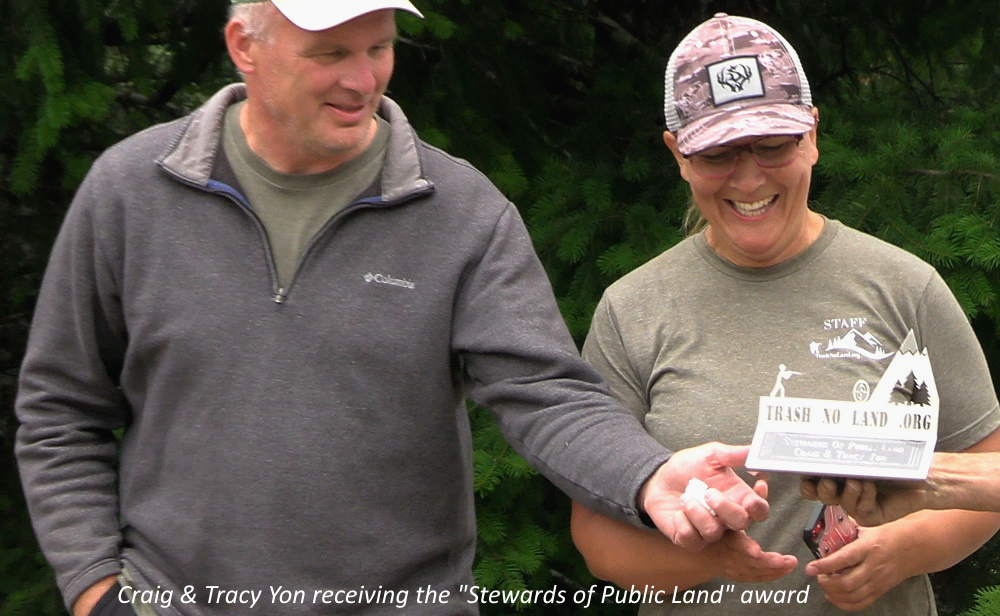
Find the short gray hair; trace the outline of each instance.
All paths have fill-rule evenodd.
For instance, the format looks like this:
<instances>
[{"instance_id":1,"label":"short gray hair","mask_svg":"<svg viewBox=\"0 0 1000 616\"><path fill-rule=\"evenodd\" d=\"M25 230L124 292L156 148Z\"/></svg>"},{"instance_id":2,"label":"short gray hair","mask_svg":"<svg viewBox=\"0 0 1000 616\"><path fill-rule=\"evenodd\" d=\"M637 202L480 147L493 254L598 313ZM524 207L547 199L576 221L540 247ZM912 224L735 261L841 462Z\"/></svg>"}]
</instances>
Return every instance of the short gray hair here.
<instances>
[{"instance_id":1,"label":"short gray hair","mask_svg":"<svg viewBox=\"0 0 1000 616\"><path fill-rule=\"evenodd\" d=\"M243 2L230 5L229 20L237 19L243 23L247 35L264 43L268 42L274 22L274 17L277 12L271 2Z\"/></svg>"}]
</instances>

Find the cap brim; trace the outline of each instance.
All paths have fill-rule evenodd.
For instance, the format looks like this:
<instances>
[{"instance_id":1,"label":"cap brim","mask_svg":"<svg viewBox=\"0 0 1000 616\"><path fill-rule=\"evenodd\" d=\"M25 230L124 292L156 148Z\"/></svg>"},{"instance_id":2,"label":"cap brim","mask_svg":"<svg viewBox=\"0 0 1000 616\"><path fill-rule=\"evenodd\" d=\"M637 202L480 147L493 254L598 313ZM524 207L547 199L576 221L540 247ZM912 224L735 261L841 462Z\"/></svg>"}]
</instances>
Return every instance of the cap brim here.
<instances>
[{"instance_id":1,"label":"cap brim","mask_svg":"<svg viewBox=\"0 0 1000 616\"><path fill-rule=\"evenodd\" d=\"M678 151L685 156L710 148L750 136L800 134L811 131L816 123L810 106L785 103L773 103L746 107L739 110L723 110L699 119L679 130L677 134Z\"/></svg>"},{"instance_id":2,"label":"cap brim","mask_svg":"<svg viewBox=\"0 0 1000 616\"><path fill-rule=\"evenodd\" d=\"M335 27L362 15L380 10L393 9L403 10L422 18L423 16L412 3L405 0L352 2L321 0L271 0L287 19L300 28L311 31L320 31Z\"/></svg>"}]
</instances>

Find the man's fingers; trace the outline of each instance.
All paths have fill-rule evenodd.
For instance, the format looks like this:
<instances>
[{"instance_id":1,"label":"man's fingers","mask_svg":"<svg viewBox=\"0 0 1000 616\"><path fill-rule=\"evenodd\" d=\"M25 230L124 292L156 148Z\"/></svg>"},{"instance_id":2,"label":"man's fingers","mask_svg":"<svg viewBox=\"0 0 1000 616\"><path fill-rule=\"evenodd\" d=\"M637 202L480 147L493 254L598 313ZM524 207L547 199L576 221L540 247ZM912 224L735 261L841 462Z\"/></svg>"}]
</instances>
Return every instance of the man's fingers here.
<instances>
[{"instance_id":1,"label":"man's fingers","mask_svg":"<svg viewBox=\"0 0 1000 616\"><path fill-rule=\"evenodd\" d=\"M740 468L744 466L750 450L750 446L737 446L715 443L715 458L721 466L732 468Z\"/></svg>"},{"instance_id":2,"label":"man's fingers","mask_svg":"<svg viewBox=\"0 0 1000 616\"><path fill-rule=\"evenodd\" d=\"M715 511L717 523L722 530L730 529L739 531L747 528L750 523L750 518L742 503L736 502L714 488L709 488L705 494L706 503ZM721 537L721 531L718 536Z\"/></svg>"},{"instance_id":3,"label":"man's fingers","mask_svg":"<svg viewBox=\"0 0 1000 616\"><path fill-rule=\"evenodd\" d=\"M733 518L733 503L724 498L717 490L709 489L705 495L706 506L699 500L683 494L680 501L684 509L683 512L704 543L709 543L719 540L727 528L726 518ZM721 517L717 505L723 507L725 517Z\"/></svg>"},{"instance_id":4,"label":"man's fingers","mask_svg":"<svg viewBox=\"0 0 1000 616\"><path fill-rule=\"evenodd\" d=\"M759 522L767 519L769 515L769 504L766 498L767 487L765 482L758 482L754 487L754 492L745 497L742 504L748 515L751 520ZM757 493L757 487L760 483L764 483L764 496Z\"/></svg>"},{"instance_id":5,"label":"man's fingers","mask_svg":"<svg viewBox=\"0 0 1000 616\"><path fill-rule=\"evenodd\" d=\"M749 453L749 446L735 446L718 443L708 443L700 446L676 452L672 458L659 468L643 489L642 495L643 507L653 518L659 528L674 543L690 550L697 550L712 542L719 540L726 530L744 530L753 520L764 520L769 512L766 481L762 481L752 488L731 469L743 466ZM663 518L657 519L656 509L663 512Z\"/></svg>"},{"instance_id":6,"label":"man's fingers","mask_svg":"<svg viewBox=\"0 0 1000 616\"><path fill-rule=\"evenodd\" d=\"M753 491L761 498L767 500L769 486L766 477L761 477L753 484Z\"/></svg>"},{"instance_id":7,"label":"man's fingers","mask_svg":"<svg viewBox=\"0 0 1000 616\"><path fill-rule=\"evenodd\" d=\"M668 514L668 519L664 520L664 525L659 527L666 537L675 544L690 551L696 552L705 548L708 543L695 527L689 517L685 512L688 508L689 504L682 494L681 503L685 506L685 511L676 511ZM705 515L709 515L699 503L693 506L700 508Z\"/></svg>"}]
</instances>

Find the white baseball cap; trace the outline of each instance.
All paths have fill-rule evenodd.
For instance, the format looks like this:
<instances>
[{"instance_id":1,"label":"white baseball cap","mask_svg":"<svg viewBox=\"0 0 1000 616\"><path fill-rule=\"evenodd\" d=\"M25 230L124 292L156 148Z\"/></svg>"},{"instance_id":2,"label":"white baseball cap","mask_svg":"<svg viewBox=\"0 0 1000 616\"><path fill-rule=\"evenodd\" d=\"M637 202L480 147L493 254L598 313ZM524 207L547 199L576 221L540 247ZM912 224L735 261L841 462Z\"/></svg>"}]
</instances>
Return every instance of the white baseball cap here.
<instances>
[{"instance_id":1,"label":"white baseball cap","mask_svg":"<svg viewBox=\"0 0 1000 616\"><path fill-rule=\"evenodd\" d=\"M270 0L287 19L300 28L311 31L325 30L337 26L367 13L387 9L401 9L422 18L423 16L412 3L406 0ZM237 4L267 1L265 0L232 0L232 4Z\"/></svg>"}]
</instances>

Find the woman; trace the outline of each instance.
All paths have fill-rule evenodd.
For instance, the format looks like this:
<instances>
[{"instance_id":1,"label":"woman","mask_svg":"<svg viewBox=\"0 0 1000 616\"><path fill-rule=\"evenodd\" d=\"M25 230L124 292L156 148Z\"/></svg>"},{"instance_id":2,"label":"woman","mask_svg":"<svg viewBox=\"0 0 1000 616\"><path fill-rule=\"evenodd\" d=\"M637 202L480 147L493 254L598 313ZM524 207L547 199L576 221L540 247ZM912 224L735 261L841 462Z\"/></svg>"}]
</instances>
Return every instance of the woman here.
<instances>
[{"instance_id":1,"label":"woman","mask_svg":"<svg viewBox=\"0 0 1000 616\"><path fill-rule=\"evenodd\" d=\"M791 397L848 400L856 382L876 383L911 329L929 354L940 396L938 448L957 451L1000 450L1000 412L981 349L960 307L939 275L916 257L810 210L807 196L816 159L818 111L812 106L808 83L793 48L777 33L761 22L719 14L692 31L672 54L667 68L665 141L690 187L702 230L613 284L599 303L584 349L585 357L601 371L615 393L667 447L676 450L706 441L750 442L756 425L758 398L771 392ZM862 528L858 539L827 558L813 562L801 534L813 504L800 501L798 476L774 476L767 487L772 512L767 520L694 554L683 552L665 538L628 527L574 505L573 538L594 574L626 588L653 585L666 591L661 604L645 603L639 614L705 614L707 599L717 598L723 607L707 608L724 614L836 614L842 609L875 614L936 614L927 573L949 567L973 552L998 529L997 515L967 512L922 512L876 528ZM856 341L855 347L830 352L828 342L835 339ZM877 343L887 354L861 348L864 341ZM683 594L691 588L710 592Z\"/></svg>"}]
</instances>

